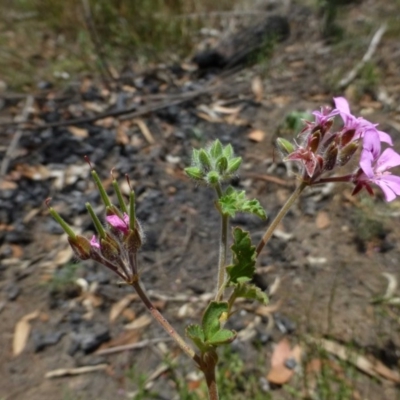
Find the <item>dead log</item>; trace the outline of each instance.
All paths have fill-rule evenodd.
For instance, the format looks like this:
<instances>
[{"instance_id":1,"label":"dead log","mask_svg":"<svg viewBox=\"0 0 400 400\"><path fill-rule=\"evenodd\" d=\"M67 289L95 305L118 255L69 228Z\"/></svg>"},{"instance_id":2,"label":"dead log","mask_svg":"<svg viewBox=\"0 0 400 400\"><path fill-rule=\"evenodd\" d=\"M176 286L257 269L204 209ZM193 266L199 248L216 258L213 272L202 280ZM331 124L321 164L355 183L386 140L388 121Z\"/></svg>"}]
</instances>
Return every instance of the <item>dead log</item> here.
<instances>
[{"instance_id":1,"label":"dead log","mask_svg":"<svg viewBox=\"0 0 400 400\"><path fill-rule=\"evenodd\" d=\"M220 41L214 48L199 52L193 57L193 62L197 64L199 69L228 69L242 65L256 62L258 57L263 55L263 51L267 52L275 42L279 42L287 39L290 33L290 27L287 18L280 16L271 16L255 25L248 27L231 36Z\"/></svg>"}]
</instances>

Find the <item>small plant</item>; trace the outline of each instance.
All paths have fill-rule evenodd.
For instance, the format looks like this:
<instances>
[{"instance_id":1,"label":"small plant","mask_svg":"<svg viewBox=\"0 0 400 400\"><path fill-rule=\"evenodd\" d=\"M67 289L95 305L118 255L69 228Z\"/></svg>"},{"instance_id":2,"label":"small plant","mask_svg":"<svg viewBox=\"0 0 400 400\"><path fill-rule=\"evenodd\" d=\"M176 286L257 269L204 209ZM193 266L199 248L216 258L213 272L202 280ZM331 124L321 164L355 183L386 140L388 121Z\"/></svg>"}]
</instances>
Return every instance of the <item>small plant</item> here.
<instances>
[{"instance_id":1,"label":"small plant","mask_svg":"<svg viewBox=\"0 0 400 400\"><path fill-rule=\"evenodd\" d=\"M115 179L112 184L118 201L118 206L114 205L106 192L96 171L92 167L92 176L97 186L106 209L105 226L100 220L89 203L85 204L98 233L90 240L75 233L56 211L48 205L50 213L68 235L68 240L77 257L82 260L92 259L107 267L133 288L156 321L160 324L187 356L191 358L204 376L210 400L219 400L216 370L219 360L219 348L233 342L238 334L234 330L226 328L226 323L235 311L235 303L238 298L250 299L266 304L268 300L266 295L261 289L250 283L253 277L257 258L284 216L306 188L328 182L346 182L354 186L353 195L364 189L373 195L372 185L377 185L382 191L387 201L393 201L400 193L400 178L389 171L400 164L400 155L391 148L392 140L388 134L377 129L376 125L364 119L351 114L347 100L341 97L334 99L336 108L323 107L321 111L313 111L314 121L306 121L295 142L280 138L276 141L285 161L293 161L299 164L298 186L275 217L256 246L252 244L249 232L234 226L230 238L229 221L238 213L251 213L264 220L267 216L257 199L247 199L245 192L232 187L229 182L238 172L242 159L236 156L231 145L223 145L218 139L205 148L193 150L191 165L184 170L195 183L210 187L215 193L214 205L221 220L219 240L216 244L219 249L219 257L216 269L215 295L204 311L199 323L187 326L185 333L191 344L177 332L152 303L141 282L137 257L143 238L142 228L136 217L135 204L135 191L131 188L127 204ZM350 166L349 161L358 157L358 166L345 174L332 176L333 172ZM334 119L339 116L344 124L338 129L334 123ZM381 152L382 143L390 146ZM222 380L231 379L223 376Z\"/></svg>"}]
</instances>

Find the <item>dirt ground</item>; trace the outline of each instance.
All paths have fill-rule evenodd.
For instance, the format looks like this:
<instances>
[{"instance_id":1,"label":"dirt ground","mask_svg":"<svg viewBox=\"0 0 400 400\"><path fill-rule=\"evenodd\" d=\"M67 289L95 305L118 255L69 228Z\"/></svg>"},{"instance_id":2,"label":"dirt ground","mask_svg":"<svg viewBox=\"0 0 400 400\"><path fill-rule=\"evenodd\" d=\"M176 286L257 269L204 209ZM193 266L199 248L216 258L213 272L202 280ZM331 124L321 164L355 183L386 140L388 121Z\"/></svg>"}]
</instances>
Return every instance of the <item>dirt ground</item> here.
<instances>
[{"instance_id":1,"label":"dirt ground","mask_svg":"<svg viewBox=\"0 0 400 400\"><path fill-rule=\"evenodd\" d=\"M144 308L133 298L114 321L110 323L110 312L118 301L130 295L130 289L116 284L115 278L102 267L91 263L73 264L65 237L49 216L43 201L52 196L52 205L75 227L90 236L93 228L86 214L85 203L100 204L83 157L87 154L106 183L112 167L121 181L127 172L137 193L138 215L146 234L146 242L140 254L143 281L160 307L182 332L187 323L196 321L205 304L201 299L214 290L218 248L219 222L210 189L193 185L181 172L190 160L191 149L218 137L224 143L231 142L244 161L240 176L234 183L259 199L270 217L276 213L295 187L295 177L279 160L273 145L277 130L291 111L310 111L331 103L333 95L346 95L353 111L377 123L394 138L395 148L400 151L400 18L399 2L365 0L344 7L339 23L344 28L344 38L336 44L328 43L320 35L321 20L314 9L293 2L286 11L291 27L290 38L275 47L272 58L222 79L222 85L211 93L140 116L155 141L147 140L138 124L114 118L80 125L78 130L63 127L24 131L11 160L0 194L0 314L2 329L0 336L0 399L29 400L126 398L136 387L126 374L133 365L149 375L160 365L163 356L158 346L100 356L92 351L129 332L125 342L167 337L156 324L146 321ZM395 372L400 370L400 315L398 307L372 301L386 292L388 281L383 273L393 281L400 278L400 202L385 203L378 192L375 198L351 195L351 187L344 185L326 186L306 192L287 216L259 259L259 285L267 289L280 282L270 302L279 305L272 328L268 318L259 320L255 335L269 337L258 351L248 340L237 347L249 364L257 351L265 356L265 376L268 371L273 345L286 333L292 342L305 342L307 337L327 337L378 359ZM34 101L36 119L50 123L84 112L97 112L111 97L99 79L80 81L80 88L60 99L38 98ZM400 399L400 390L391 381L362 375L355 387L360 399ZM343 89L335 86L363 57L375 32L385 21L389 25L372 58L369 68ZM105 368L93 373L47 380L45 374L56 369L107 364ZM240 215L231 223L249 229L256 243L262 235L267 223ZM12 355L18 321L28 315L21 329L32 328L21 355ZM211 78L188 78L188 71L179 77L169 70L177 84L177 92L186 84L200 89ZM0 116L21 114L26 100L10 100L5 91L6 102ZM254 307L231 322L236 330L244 330L255 318ZM1 156L10 145L16 128L1 126ZM162 374L155 386L164 390L163 398L174 398L167 374ZM257 99L251 87L255 77L260 77L263 85L262 99ZM127 331L123 326L141 318L147 328ZM117 98L133 99L127 83L117 94ZM273 398L292 398L287 392L278 389L271 391ZM265 132L261 141L253 141L249 134L256 129ZM233 113L215 112L218 100ZM160 88L163 84L157 75L147 78ZM146 96L147 84L133 96ZM185 368L190 372L192 367L184 362Z\"/></svg>"}]
</instances>

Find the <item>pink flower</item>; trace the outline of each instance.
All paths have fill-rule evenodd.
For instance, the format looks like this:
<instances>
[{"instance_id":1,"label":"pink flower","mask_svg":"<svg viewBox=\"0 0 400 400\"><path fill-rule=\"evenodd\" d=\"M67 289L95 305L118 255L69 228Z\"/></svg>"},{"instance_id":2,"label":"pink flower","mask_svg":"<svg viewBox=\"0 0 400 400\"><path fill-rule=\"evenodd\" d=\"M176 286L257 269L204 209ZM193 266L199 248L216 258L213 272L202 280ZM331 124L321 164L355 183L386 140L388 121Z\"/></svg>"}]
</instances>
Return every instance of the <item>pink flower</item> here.
<instances>
[{"instance_id":1,"label":"pink flower","mask_svg":"<svg viewBox=\"0 0 400 400\"><path fill-rule=\"evenodd\" d=\"M339 110L337 109L333 109L332 111L331 107L326 106L322 107L321 106L321 111L313 111L312 113L315 117L315 125L324 125L335 116L339 114Z\"/></svg>"},{"instance_id":2,"label":"pink flower","mask_svg":"<svg viewBox=\"0 0 400 400\"><path fill-rule=\"evenodd\" d=\"M90 241L90 245L95 248L100 249L100 244L98 240L94 234L92 238Z\"/></svg>"},{"instance_id":3,"label":"pink flower","mask_svg":"<svg viewBox=\"0 0 400 400\"><path fill-rule=\"evenodd\" d=\"M378 134L380 141L388 143L389 145L393 145L391 137L386 133L375 128L379 124L374 124L368 121L361 117L358 118L351 114L348 101L343 97L334 98L335 105L344 123L343 130L355 130L355 134L354 139L362 138L367 130L375 130Z\"/></svg>"},{"instance_id":4,"label":"pink flower","mask_svg":"<svg viewBox=\"0 0 400 400\"><path fill-rule=\"evenodd\" d=\"M125 213L124 212L123 219L122 219L117 215L110 215L106 217L106 221L114 228L120 231L125 235L129 232L129 216Z\"/></svg>"},{"instance_id":5,"label":"pink flower","mask_svg":"<svg viewBox=\"0 0 400 400\"><path fill-rule=\"evenodd\" d=\"M378 134L373 129L366 132L363 139L363 150L361 154L360 162L361 172L356 176L355 181L356 186L353 193L355 193L365 187L371 194L372 190L368 184L372 183L380 187L384 194L387 202L394 200L400 193L400 176L392 175L389 170L392 168L400 165L400 155L390 148L385 149L381 154L381 146Z\"/></svg>"}]
</instances>

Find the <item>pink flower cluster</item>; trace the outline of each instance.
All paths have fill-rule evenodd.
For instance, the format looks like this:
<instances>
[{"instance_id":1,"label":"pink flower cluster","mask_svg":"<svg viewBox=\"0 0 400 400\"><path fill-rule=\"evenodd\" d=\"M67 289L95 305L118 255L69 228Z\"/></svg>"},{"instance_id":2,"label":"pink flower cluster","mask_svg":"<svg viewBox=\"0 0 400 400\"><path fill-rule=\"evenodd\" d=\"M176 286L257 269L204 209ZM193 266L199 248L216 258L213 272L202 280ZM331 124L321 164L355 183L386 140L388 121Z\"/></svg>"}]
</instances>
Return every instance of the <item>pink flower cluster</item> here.
<instances>
[{"instance_id":1,"label":"pink flower cluster","mask_svg":"<svg viewBox=\"0 0 400 400\"><path fill-rule=\"evenodd\" d=\"M303 168L303 181L310 185L332 181L348 181L354 183L354 195L364 188L373 195L371 184L377 185L383 192L387 201L391 201L400 195L400 177L392 174L389 170L400 165L400 155L390 147L381 152L381 143L385 143L391 147L393 144L391 137L386 133L377 129L377 124L372 123L361 117L357 117L351 114L347 100L342 97L334 98L335 108L324 107L319 111L314 111L315 121L311 122L306 121L306 126L299 135L299 143L295 143L293 150L286 156L285 160L291 160L299 162ZM358 169L355 173L341 177L329 178L321 178L322 173L346 165L357 152L359 146L362 146ZM339 129L334 128L334 118L339 115L344 125Z\"/></svg>"}]
</instances>

